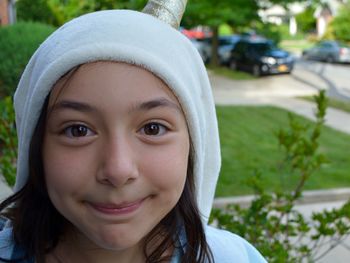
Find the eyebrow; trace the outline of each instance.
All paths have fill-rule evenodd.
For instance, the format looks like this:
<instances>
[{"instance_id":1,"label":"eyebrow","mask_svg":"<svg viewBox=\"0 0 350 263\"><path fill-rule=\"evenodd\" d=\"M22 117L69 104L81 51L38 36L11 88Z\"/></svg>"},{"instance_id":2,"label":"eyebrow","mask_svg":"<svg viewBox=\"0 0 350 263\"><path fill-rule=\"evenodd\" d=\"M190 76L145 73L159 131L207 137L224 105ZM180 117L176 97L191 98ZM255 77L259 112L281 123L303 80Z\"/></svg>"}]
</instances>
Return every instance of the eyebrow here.
<instances>
[{"instance_id":1,"label":"eyebrow","mask_svg":"<svg viewBox=\"0 0 350 263\"><path fill-rule=\"evenodd\" d=\"M174 109L180 112L182 112L179 106L175 103L167 99L167 98L162 97L160 98L159 98L144 102L137 105L135 106L137 107L133 107L131 111L143 111L150 110L154 108L161 107L169 107Z\"/></svg>"},{"instance_id":2,"label":"eyebrow","mask_svg":"<svg viewBox=\"0 0 350 263\"><path fill-rule=\"evenodd\" d=\"M62 109L71 109L76 111L87 112L92 112L96 111L96 108L95 108L90 105L86 103L76 101L64 100L62 101L60 101L51 106L49 110L51 112Z\"/></svg>"},{"instance_id":3,"label":"eyebrow","mask_svg":"<svg viewBox=\"0 0 350 263\"><path fill-rule=\"evenodd\" d=\"M149 101L143 102L134 106L132 106L130 111L128 112L139 111L145 111L153 109L159 107L169 107L174 109L182 113L182 111L180 107L175 103L167 99L168 98L160 97L162 98L153 99ZM97 110L96 108L86 103L82 102L67 100L63 100L56 103L49 108L49 112L52 112L63 109L69 109L82 112L96 112Z\"/></svg>"}]
</instances>

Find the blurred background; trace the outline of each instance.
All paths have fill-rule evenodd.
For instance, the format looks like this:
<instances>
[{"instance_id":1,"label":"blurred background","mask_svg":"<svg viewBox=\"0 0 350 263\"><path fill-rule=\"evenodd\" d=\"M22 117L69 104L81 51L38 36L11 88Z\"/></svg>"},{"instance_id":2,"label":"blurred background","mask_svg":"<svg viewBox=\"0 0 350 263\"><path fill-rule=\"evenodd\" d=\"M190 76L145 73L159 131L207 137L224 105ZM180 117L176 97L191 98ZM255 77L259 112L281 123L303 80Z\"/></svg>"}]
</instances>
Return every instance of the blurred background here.
<instances>
[{"instance_id":1,"label":"blurred background","mask_svg":"<svg viewBox=\"0 0 350 263\"><path fill-rule=\"evenodd\" d=\"M189 0L180 31L190 39L207 65L218 71L218 67L225 71L225 67L234 72L241 71L249 73L256 77L264 75L291 73L296 63L302 60L322 61L330 63L350 63L350 19L348 15L350 11L350 3L346 0L234 0L222 0L218 2L210 0ZM141 10L145 4L146 0L131 0L127 1L109 0L0 0L1 47L0 80L0 94L9 94L14 88L25 63L41 41L54 29L73 18L88 12L106 9L118 9L123 8ZM225 73L235 76L231 71ZM23 44L27 48L20 48ZM16 49L16 56L12 50Z\"/></svg>"},{"instance_id":2,"label":"blurred background","mask_svg":"<svg viewBox=\"0 0 350 263\"><path fill-rule=\"evenodd\" d=\"M249 206L255 197L261 202L247 210L234 211L240 219L225 225L218 215L216 219L220 224L244 236L260 249L270 262L349 262L350 210L348 200L350 196L350 8L350 2L345 0L189 0L179 31L193 44L206 66L216 102L222 150L222 167L217 189L215 207L222 207L228 204L237 204L243 207ZM105 9L127 9L140 10L145 6L146 0L0 0L0 174L0 200L8 195L15 180L17 142L12 103L12 98L21 74L30 57L46 37L64 23L82 14ZM307 224L299 217L290 216L295 209L311 222ZM252 230L259 234L263 239L254 238L247 226L252 226ZM301 244L292 246L286 245L293 238ZM312 216L312 212L331 211L317 216ZM326 246L316 250L321 242ZM273 193L268 199L264 193ZM282 215L276 222L276 214ZM288 237L283 240L282 233ZM327 109L322 118L322 111ZM275 206L281 203L285 206Z\"/></svg>"}]
</instances>

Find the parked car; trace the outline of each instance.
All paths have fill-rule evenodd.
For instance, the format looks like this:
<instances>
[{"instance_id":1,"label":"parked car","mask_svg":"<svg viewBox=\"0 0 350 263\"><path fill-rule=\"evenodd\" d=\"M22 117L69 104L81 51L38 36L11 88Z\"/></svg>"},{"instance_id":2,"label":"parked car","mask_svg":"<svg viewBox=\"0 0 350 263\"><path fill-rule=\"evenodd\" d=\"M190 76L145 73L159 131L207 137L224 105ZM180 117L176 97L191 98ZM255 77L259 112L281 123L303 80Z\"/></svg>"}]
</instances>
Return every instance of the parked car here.
<instances>
[{"instance_id":1,"label":"parked car","mask_svg":"<svg viewBox=\"0 0 350 263\"><path fill-rule=\"evenodd\" d=\"M224 65L228 65L229 60L231 52L237 42L239 41L240 37L239 35L230 35L228 36L220 36L218 40L218 55L219 63ZM202 58L205 63L209 63L211 58L212 52L212 39L211 37L207 37L205 38L198 39L192 38L191 40L195 47L196 47Z\"/></svg>"},{"instance_id":2,"label":"parked car","mask_svg":"<svg viewBox=\"0 0 350 263\"><path fill-rule=\"evenodd\" d=\"M238 35L231 35L227 36L223 36L219 37L218 55L219 63L222 65L229 65L230 55L236 44L240 39L240 36Z\"/></svg>"},{"instance_id":3,"label":"parked car","mask_svg":"<svg viewBox=\"0 0 350 263\"><path fill-rule=\"evenodd\" d=\"M190 39L192 43L198 51L204 63L208 63L210 61L211 51L211 45L206 42L205 41L200 39L190 38Z\"/></svg>"},{"instance_id":4,"label":"parked car","mask_svg":"<svg viewBox=\"0 0 350 263\"><path fill-rule=\"evenodd\" d=\"M244 70L252 72L256 76L271 74L285 73L289 73L292 71L294 64L294 59L292 55L288 52L284 50L277 48L272 41L264 38L243 38L239 41L237 43L231 53L229 61L229 65L231 69L236 70Z\"/></svg>"},{"instance_id":5,"label":"parked car","mask_svg":"<svg viewBox=\"0 0 350 263\"><path fill-rule=\"evenodd\" d=\"M329 63L336 62L345 62L349 63L350 61L350 46L345 44L338 41L321 41L313 47L305 50L302 53L303 58L306 59L311 59L329 62Z\"/></svg>"}]
</instances>

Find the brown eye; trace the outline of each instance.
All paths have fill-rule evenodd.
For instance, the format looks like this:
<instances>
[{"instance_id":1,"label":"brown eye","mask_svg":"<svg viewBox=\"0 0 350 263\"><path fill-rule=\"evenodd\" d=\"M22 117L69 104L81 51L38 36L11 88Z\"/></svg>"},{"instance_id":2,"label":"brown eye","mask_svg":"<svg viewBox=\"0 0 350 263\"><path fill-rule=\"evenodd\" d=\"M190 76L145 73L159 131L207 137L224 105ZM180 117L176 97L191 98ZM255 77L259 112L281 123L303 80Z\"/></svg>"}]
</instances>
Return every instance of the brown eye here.
<instances>
[{"instance_id":1,"label":"brown eye","mask_svg":"<svg viewBox=\"0 0 350 263\"><path fill-rule=\"evenodd\" d=\"M93 134L91 130L87 127L84 125L73 125L69 127L68 127L64 130L64 134L69 137L79 137L90 136Z\"/></svg>"},{"instance_id":2,"label":"brown eye","mask_svg":"<svg viewBox=\"0 0 350 263\"><path fill-rule=\"evenodd\" d=\"M150 124L146 124L143 128L143 132L145 135L152 136L158 136L164 134L166 131L167 130L165 126L161 124L157 123L148 123Z\"/></svg>"}]
</instances>

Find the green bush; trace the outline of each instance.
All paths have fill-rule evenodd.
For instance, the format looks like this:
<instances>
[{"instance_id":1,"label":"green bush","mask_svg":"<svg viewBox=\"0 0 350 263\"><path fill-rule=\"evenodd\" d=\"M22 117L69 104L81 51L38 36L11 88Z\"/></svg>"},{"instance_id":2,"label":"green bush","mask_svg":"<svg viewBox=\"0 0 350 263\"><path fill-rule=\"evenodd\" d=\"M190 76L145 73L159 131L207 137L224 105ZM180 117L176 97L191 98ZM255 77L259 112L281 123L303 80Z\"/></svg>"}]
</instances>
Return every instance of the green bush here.
<instances>
[{"instance_id":1,"label":"green bush","mask_svg":"<svg viewBox=\"0 0 350 263\"><path fill-rule=\"evenodd\" d=\"M278 131L276 135L282 152L281 161L278 165L281 176L281 182L287 178L295 178L296 182L291 192L277 190L273 193L267 192L263 185L264 175L258 169L248 183L253 187L256 195L249 207L245 208L238 205L230 205L224 210L214 210L211 216L211 222L217 223L218 227L226 229L238 234L250 241L266 258L270 263L291 263L316 262L333 249L344 242L345 238L350 235L350 201L338 209L313 213L311 218L307 218L294 207L303 195L303 188L310 177L323 165L327 163L326 157L319 152L319 140L325 119L327 100L323 90L315 97L317 106L316 123L312 127L301 123L290 114L289 121L289 126Z\"/></svg>"},{"instance_id":2,"label":"green bush","mask_svg":"<svg viewBox=\"0 0 350 263\"><path fill-rule=\"evenodd\" d=\"M22 21L31 21L40 22L56 26L60 26L66 22L74 18L87 13L100 10L113 9L125 9L140 10L146 5L146 0L117 0L119 1L111 0L37 0L17 0L16 5L18 19Z\"/></svg>"},{"instance_id":3,"label":"green bush","mask_svg":"<svg viewBox=\"0 0 350 263\"><path fill-rule=\"evenodd\" d=\"M281 40L282 38L282 35L279 29L279 26L269 23L257 23L255 29L258 34L266 37L273 40L277 45Z\"/></svg>"},{"instance_id":4,"label":"green bush","mask_svg":"<svg viewBox=\"0 0 350 263\"><path fill-rule=\"evenodd\" d=\"M32 21L44 23L49 24L57 25L57 23L56 19L51 10L47 0L17 0L16 5L17 19L21 21Z\"/></svg>"},{"instance_id":5,"label":"green bush","mask_svg":"<svg viewBox=\"0 0 350 263\"><path fill-rule=\"evenodd\" d=\"M94 0L85 0L83 1L79 0L75 0L65 1L63 4L62 0L46 0L47 4L52 15L55 19L54 20L55 24L53 25L59 26L74 18L84 14L92 12L95 10L95 6L96 4Z\"/></svg>"},{"instance_id":6,"label":"green bush","mask_svg":"<svg viewBox=\"0 0 350 263\"><path fill-rule=\"evenodd\" d=\"M297 15L296 14L296 19L298 26L298 31L300 31L304 33L309 33L315 31L316 25L316 18L314 17L315 7L311 6L309 6L309 7L305 9L306 10L302 12Z\"/></svg>"},{"instance_id":7,"label":"green bush","mask_svg":"<svg viewBox=\"0 0 350 263\"><path fill-rule=\"evenodd\" d=\"M13 186L15 182L16 169L17 151L17 147L18 143L16 131L15 126L15 115L13 107L13 102L10 96L0 100L0 155L0 174L4 176L5 179L9 186Z\"/></svg>"},{"instance_id":8,"label":"green bush","mask_svg":"<svg viewBox=\"0 0 350 263\"><path fill-rule=\"evenodd\" d=\"M51 32L53 32L55 28L45 24L30 22L20 22L13 25L0 28L0 97L8 95L12 95L18 83L20 76L33 53Z\"/></svg>"},{"instance_id":9,"label":"green bush","mask_svg":"<svg viewBox=\"0 0 350 263\"><path fill-rule=\"evenodd\" d=\"M305 39L305 36L303 32L298 31L296 35L291 35L289 31L289 25L288 23L284 23L280 25L273 24L269 23L262 23L257 25L257 29L256 30L259 34L271 39L275 41L276 44L278 44L283 40L300 40Z\"/></svg>"},{"instance_id":10,"label":"green bush","mask_svg":"<svg viewBox=\"0 0 350 263\"><path fill-rule=\"evenodd\" d=\"M332 27L333 31L333 33L336 39L341 40L346 42L350 42L350 18L349 14L350 10L350 1L343 6L341 8L338 15L333 19L330 26Z\"/></svg>"}]
</instances>

